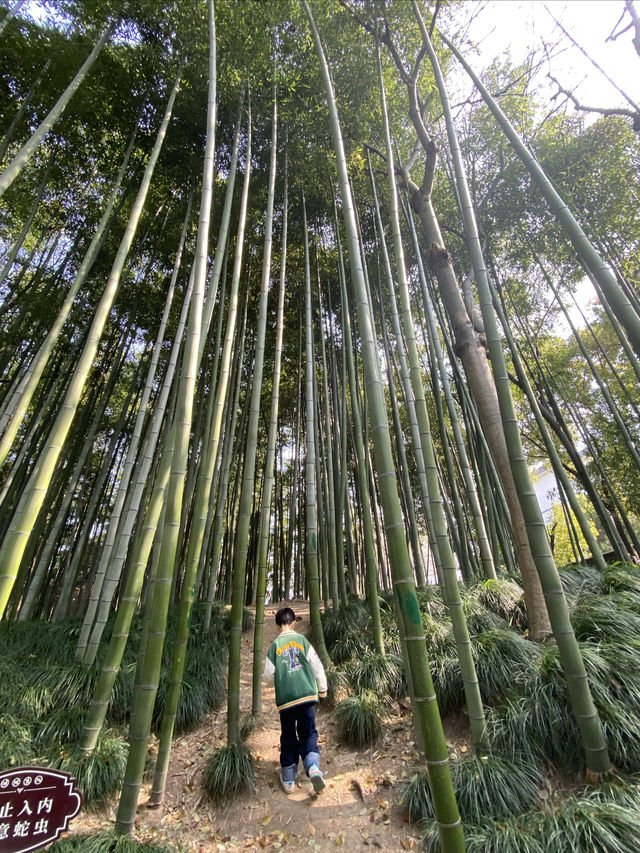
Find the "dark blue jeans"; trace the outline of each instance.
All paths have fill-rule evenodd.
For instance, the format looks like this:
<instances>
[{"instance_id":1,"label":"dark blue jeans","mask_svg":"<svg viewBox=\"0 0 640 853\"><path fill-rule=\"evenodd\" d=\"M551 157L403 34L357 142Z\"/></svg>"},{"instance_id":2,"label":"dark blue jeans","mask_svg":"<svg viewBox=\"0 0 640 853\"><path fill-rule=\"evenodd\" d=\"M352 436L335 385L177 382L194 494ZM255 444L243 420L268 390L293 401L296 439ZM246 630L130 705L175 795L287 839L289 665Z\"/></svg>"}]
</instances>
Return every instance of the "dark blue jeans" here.
<instances>
[{"instance_id":1,"label":"dark blue jeans","mask_svg":"<svg viewBox=\"0 0 640 853\"><path fill-rule=\"evenodd\" d=\"M296 778L299 758L302 758L306 773L312 764L319 764L320 758L318 750L318 734L315 722L315 703L308 703L285 709L280 712L281 730L281 741L280 761L282 769L282 778L286 781L291 781Z\"/></svg>"}]
</instances>

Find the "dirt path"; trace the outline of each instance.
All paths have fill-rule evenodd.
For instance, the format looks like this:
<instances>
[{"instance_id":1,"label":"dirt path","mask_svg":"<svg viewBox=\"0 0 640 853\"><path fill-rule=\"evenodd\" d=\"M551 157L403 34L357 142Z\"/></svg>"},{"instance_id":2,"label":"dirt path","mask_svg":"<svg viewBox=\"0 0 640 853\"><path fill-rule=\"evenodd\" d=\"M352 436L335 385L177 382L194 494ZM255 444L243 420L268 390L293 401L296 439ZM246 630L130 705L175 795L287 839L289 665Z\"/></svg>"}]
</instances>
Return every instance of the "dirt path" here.
<instances>
[{"instance_id":1,"label":"dirt path","mask_svg":"<svg viewBox=\"0 0 640 853\"><path fill-rule=\"evenodd\" d=\"M399 804L398 782L409 775L416 759L409 713L395 706L385 723L383 739L371 749L356 749L339 743L330 710L320 706L317 717L322 764L327 786L323 793L315 798L309 781L303 774L293 795L285 795L278 782L280 725L272 687L263 687L263 725L250 736L247 742L257 762L257 786L254 794L244 794L226 807L213 807L204 796L201 786L202 769L211 752L226 742L226 709L211 714L204 725L174 741L164 810L145 809L148 787L143 788L136 828L137 838L148 841L162 840L190 851L291 850L331 850L342 847L351 851L381 849L394 851L417 849L419 832L404 820ZM241 707L244 714L251 709L252 635L250 631L243 636L243 659L241 685ZM276 633L274 613L281 604L266 608L263 658ZM298 630L308 634L309 622L308 603L299 601L290 603L300 618ZM110 826L115 814L115 805L109 815L96 815L91 821L93 829ZM74 832L88 831L89 816L74 821Z\"/></svg>"}]
</instances>

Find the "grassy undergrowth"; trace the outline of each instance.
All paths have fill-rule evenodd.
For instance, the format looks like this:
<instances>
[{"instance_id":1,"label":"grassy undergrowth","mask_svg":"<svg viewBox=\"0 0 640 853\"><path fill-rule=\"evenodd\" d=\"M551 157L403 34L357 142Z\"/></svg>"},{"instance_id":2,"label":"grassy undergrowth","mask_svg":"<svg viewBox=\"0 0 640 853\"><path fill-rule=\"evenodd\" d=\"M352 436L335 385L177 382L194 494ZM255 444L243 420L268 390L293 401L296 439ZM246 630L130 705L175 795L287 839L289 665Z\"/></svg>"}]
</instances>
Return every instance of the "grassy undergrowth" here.
<instances>
[{"instance_id":1,"label":"grassy undergrowth","mask_svg":"<svg viewBox=\"0 0 640 853\"><path fill-rule=\"evenodd\" d=\"M562 799L556 797L541 808L531 809L520 814L497 820L482 818L476 822L468 822L464 828L467 853L584 853L637 853L640 828L640 804L637 784L626 784L622 783ZM430 853L437 853L440 849L437 825L431 822L423 835L423 849Z\"/></svg>"},{"instance_id":2,"label":"grassy undergrowth","mask_svg":"<svg viewBox=\"0 0 640 853\"><path fill-rule=\"evenodd\" d=\"M570 708L568 691L556 645L532 644L526 637L527 621L521 587L511 579L498 579L461 590L476 670L487 715L492 752L483 758L474 755L452 761L452 772L470 853L575 853L637 853L640 835L640 796L637 782L621 781L565 798L551 794L547 778L559 772L577 786L584 777L585 763L578 729ZM569 566L561 569L561 578L595 702L608 740L610 756L618 773L640 772L640 570L632 565L615 565L602 572L589 566ZM327 646L352 695L337 706L336 713L343 740L360 746L373 743L381 730L390 698L397 698L406 687L402 672L398 633L392 596L382 595L381 606L385 648L394 650L386 666L375 652L368 609L364 603L351 602L347 611L325 615ZM442 714L465 711L464 689L453 635L439 589L430 588L417 591L436 694ZM411 820L426 823L425 849L439 850L427 774L421 771L403 785L403 799Z\"/></svg>"},{"instance_id":3,"label":"grassy undergrowth","mask_svg":"<svg viewBox=\"0 0 640 853\"><path fill-rule=\"evenodd\" d=\"M118 836L111 832L103 832L95 835L78 835L59 840L47 848L52 853L176 853L175 848L163 843L156 843L140 842L127 835Z\"/></svg>"},{"instance_id":4,"label":"grassy undergrowth","mask_svg":"<svg viewBox=\"0 0 640 853\"><path fill-rule=\"evenodd\" d=\"M133 623L121 668L115 683L103 731L94 752L88 756L80 754L77 744L100 670L104 647L94 665L88 667L74 659L80 623L70 621L52 624L39 621L0 623L0 766L39 765L62 769L74 775L88 805L98 806L120 789L126 764L127 748L124 726L127 722L133 694L136 662L142 626L139 619ZM211 709L221 707L226 700L226 646L223 608L214 610L211 630L204 632L199 626L196 612L188 646L185 673L176 723L176 734L194 729ZM160 683L154 711L154 726L160 723L167 691L176 624L176 612L170 612ZM105 631L105 644L114 624L110 620Z\"/></svg>"}]
</instances>

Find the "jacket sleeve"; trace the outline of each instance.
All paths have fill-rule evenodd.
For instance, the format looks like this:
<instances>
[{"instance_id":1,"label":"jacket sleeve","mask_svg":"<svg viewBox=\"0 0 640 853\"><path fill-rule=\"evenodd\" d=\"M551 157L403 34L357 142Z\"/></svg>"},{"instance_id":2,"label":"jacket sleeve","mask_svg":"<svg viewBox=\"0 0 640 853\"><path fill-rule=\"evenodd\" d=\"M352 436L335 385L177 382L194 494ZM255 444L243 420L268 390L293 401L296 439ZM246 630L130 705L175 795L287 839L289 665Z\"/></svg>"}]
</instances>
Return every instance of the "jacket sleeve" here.
<instances>
[{"instance_id":1,"label":"jacket sleeve","mask_svg":"<svg viewBox=\"0 0 640 853\"><path fill-rule=\"evenodd\" d=\"M321 661L314 649L310 645L308 655L308 660L312 667L317 682L318 690L318 694L320 698L326 697L327 691L327 681L325 672Z\"/></svg>"},{"instance_id":2,"label":"jacket sleeve","mask_svg":"<svg viewBox=\"0 0 640 853\"><path fill-rule=\"evenodd\" d=\"M263 672L263 680L268 683L272 682L274 680L275 670L275 666L272 658L274 657L272 652L272 648L270 647L266 657L265 664Z\"/></svg>"}]
</instances>

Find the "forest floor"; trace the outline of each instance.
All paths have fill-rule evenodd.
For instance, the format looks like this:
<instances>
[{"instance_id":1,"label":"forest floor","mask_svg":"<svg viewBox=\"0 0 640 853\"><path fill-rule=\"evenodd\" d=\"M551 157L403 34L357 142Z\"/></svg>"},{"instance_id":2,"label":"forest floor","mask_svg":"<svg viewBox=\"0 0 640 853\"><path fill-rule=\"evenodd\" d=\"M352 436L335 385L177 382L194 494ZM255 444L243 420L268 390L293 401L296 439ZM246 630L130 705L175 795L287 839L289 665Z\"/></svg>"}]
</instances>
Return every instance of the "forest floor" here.
<instances>
[{"instance_id":1,"label":"forest floor","mask_svg":"<svg viewBox=\"0 0 640 853\"><path fill-rule=\"evenodd\" d=\"M207 799L201 784L203 767L212 751L226 743L226 707L209 715L205 723L192 732L179 736L173 743L164 809L146 809L150 785L143 786L136 824L136 837L143 842L165 842L179 849L204 853L211 851L272 850L331 850L342 847L351 851L378 849L393 851L418 849L420 831L408 821L400 802L400 783L414 773L418 756L410 711L396 703L385 720L383 738L373 747L359 749L340 743L331 709L319 705L317 717L322 764L327 788L316 797L306 776L301 775L295 792L291 796L284 793L278 781L280 724L272 686L263 688L263 714L261 726L246 740L256 760L257 784L254 793L245 793L226 806L213 806ZM84 812L72 822L72 833L93 833L113 826L117 802L103 812ZM246 714L251 710L252 632L243 635L241 690L241 711ZM455 716L444 721L449 744L462 754L468 749L465 719ZM266 607L263 658L276 633L274 613L283 603ZM308 601L289 602L299 618L297 629L306 635L310 627Z\"/></svg>"}]
</instances>

